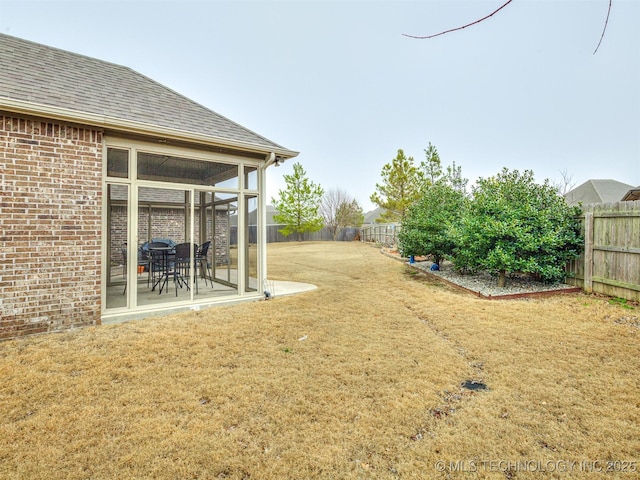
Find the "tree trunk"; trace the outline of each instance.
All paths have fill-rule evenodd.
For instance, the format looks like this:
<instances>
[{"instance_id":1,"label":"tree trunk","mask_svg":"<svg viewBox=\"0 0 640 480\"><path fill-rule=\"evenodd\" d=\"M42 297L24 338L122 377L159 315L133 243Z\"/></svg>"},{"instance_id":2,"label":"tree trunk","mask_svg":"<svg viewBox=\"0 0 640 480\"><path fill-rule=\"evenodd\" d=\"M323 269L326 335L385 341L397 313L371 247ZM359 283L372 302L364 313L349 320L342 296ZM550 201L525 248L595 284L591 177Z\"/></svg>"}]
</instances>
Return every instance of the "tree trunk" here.
<instances>
[{"instance_id":1,"label":"tree trunk","mask_svg":"<svg viewBox=\"0 0 640 480\"><path fill-rule=\"evenodd\" d=\"M498 287L505 287L506 283L506 272L503 270L502 270L498 272Z\"/></svg>"}]
</instances>

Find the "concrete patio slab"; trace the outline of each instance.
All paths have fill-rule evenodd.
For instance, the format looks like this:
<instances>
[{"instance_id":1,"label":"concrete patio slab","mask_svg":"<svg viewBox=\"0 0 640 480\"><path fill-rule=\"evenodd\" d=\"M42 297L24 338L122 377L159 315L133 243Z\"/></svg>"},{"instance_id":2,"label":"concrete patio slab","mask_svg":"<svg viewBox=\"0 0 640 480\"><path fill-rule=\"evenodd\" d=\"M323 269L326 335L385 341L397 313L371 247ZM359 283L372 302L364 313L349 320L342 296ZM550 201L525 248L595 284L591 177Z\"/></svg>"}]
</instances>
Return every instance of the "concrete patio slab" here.
<instances>
[{"instance_id":1,"label":"concrete patio slab","mask_svg":"<svg viewBox=\"0 0 640 480\"><path fill-rule=\"evenodd\" d=\"M317 289L317 286L312 284L294 282L286 281L279 281L275 280L270 282L272 282L274 287L272 292L271 292L274 297L296 294Z\"/></svg>"}]
</instances>

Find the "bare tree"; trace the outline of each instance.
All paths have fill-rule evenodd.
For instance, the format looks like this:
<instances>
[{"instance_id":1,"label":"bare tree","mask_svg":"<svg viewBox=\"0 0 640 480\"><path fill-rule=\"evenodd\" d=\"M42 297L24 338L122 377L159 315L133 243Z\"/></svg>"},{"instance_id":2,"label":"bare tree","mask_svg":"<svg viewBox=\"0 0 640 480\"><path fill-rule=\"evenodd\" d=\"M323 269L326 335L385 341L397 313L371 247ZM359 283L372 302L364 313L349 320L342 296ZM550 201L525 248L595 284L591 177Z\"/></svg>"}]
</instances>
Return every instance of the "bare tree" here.
<instances>
[{"instance_id":1,"label":"bare tree","mask_svg":"<svg viewBox=\"0 0 640 480\"><path fill-rule=\"evenodd\" d=\"M325 225L329 230L333 238L335 239L338 227L337 213L341 204L347 201L348 195L343 189L328 189L322 199L319 211L324 220Z\"/></svg>"},{"instance_id":2,"label":"bare tree","mask_svg":"<svg viewBox=\"0 0 640 480\"><path fill-rule=\"evenodd\" d=\"M612 6L612 0L609 0L609 4L606 18L602 33L600 39L596 48L593 53L595 54L598 50L601 44L605 34L608 23L609 18Z\"/></svg>"},{"instance_id":3,"label":"bare tree","mask_svg":"<svg viewBox=\"0 0 640 480\"><path fill-rule=\"evenodd\" d=\"M464 29L477 24L488 19L497 13L513 1L514 0L508 0L498 8L489 14L477 20L470 23L434 34L422 36L403 34L403 36L416 39L429 39L452 32ZM609 0L609 4L607 13L602 33L596 48L593 53L595 54L598 50L604 37L607 27L612 5L612 0Z\"/></svg>"},{"instance_id":4,"label":"bare tree","mask_svg":"<svg viewBox=\"0 0 640 480\"><path fill-rule=\"evenodd\" d=\"M575 187L576 182L573 181L573 176L565 169L560 171L561 180L551 182L552 187L557 191L559 195L563 196Z\"/></svg>"},{"instance_id":5,"label":"bare tree","mask_svg":"<svg viewBox=\"0 0 640 480\"><path fill-rule=\"evenodd\" d=\"M322 198L319 211L324 220L325 225L329 230L334 241L340 228L348 226L352 223L355 224L350 226L359 226L363 220L362 209L354 198L344 190L338 188L334 189L329 189Z\"/></svg>"},{"instance_id":6,"label":"bare tree","mask_svg":"<svg viewBox=\"0 0 640 480\"><path fill-rule=\"evenodd\" d=\"M442 31L438 33L425 36L419 36L404 34L402 35L410 38L419 39L428 39L443 35L452 32L464 29L471 26L475 25L491 17L504 8L514 0L509 0L506 2L497 9L491 13L475 21L465 25Z\"/></svg>"}]
</instances>

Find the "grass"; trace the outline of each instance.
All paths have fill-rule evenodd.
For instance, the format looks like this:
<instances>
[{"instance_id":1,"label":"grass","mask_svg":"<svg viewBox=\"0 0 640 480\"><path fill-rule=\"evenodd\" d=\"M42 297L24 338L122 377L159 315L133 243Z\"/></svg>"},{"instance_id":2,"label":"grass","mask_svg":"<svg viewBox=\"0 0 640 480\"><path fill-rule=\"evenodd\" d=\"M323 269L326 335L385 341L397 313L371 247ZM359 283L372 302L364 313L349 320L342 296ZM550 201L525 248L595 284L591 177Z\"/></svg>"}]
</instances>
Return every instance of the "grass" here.
<instances>
[{"instance_id":1,"label":"grass","mask_svg":"<svg viewBox=\"0 0 640 480\"><path fill-rule=\"evenodd\" d=\"M618 305L626 309L634 309L634 307L629 303L627 299L621 298L616 298L618 297L609 299L609 303L613 305Z\"/></svg>"},{"instance_id":2,"label":"grass","mask_svg":"<svg viewBox=\"0 0 640 480\"><path fill-rule=\"evenodd\" d=\"M488 301L455 291L360 243L322 242L269 245L269 278L315 283L320 288L304 294L125 323L0 343L0 479L194 478L584 478L586 469L596 470L588 478L636 478L640 459L640 349L637 306L576 294L534 300ZM486 384L487 389L469 390L461 387L467 381ZM608 460L611 467L625 472L604 473ZM530 473L539 464L547 471Z\"/></svg>"}]
</instances>

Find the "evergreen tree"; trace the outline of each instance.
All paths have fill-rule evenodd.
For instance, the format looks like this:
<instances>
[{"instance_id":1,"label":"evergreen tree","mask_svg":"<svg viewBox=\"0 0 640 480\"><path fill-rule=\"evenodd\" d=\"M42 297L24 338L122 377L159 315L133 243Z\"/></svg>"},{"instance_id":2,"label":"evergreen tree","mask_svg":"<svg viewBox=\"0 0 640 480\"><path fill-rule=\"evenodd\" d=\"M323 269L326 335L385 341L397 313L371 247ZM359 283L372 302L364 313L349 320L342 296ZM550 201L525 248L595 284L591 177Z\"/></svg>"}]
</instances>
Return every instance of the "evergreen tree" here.
<instances>
[{"instance_id":1,"label":"evergreen tree","mask_svg":"<svg viewBox=\"0 0 640 480\"><path fill-rule=\"evenodd\" d=\"M443 175L440 158L436 148L429 142L428 148L424 150L425 154L425 160L421 164L422 171L424 176L425 188L436 183L436 181Z\"/></svg>"},{"instance_id":2,"label":"evergreen tree","mask_svg":"<svg viewBox=\"0 0 640 480\"><path fill-rule=\"evenodd\" d=\"M336 214L337 224L339 228L354 227L360 227L364 220L364 214L362 208L354 198L350 201L345 201L339 205Z\"/></svg>"},{"instance_id":3,"label":"evergreen tree","mask_svg":"<svg viewBox=\"0 0 640 480\"><path fill-rule=\"evenodd\" d=\"M453 189L465 195L466 195L466 188L468 181L468 179L462 177L461 166L457 166L454 161L451 166L447 166L445 177L447 181Z\"/></svg>"},{"instance_id":4,"label":"evergreen tree","mask_svg":"<svg viewBox=\"0 0 640 480\"><path fill-rule=\"evenodd\" d=\"M406 215L408 207L420 197L420 191L424 176L414 164L414 157L406 157L402 149L399 149L397 155L390 164L385 164L381 172L382 178L382 184L376 184L376 192L370 196L370 200L375 204L385 209L378 221L382 223L387 222L401 222Z\"/></svg>"},{"instance_id":5,"label":"evergreen tree","mask_svg":"<svg viewBox=\"0 0 640 480\"><path fill-rule=\"evenodd\" d=\"M279 190L279 200L271 199L274 208L278 213L274 215L274 221L286 226L278 231L286 236L297 232L298 241L302 241L302 234L306 232L313 232L321 230L324 224L323 219L319 212L320 203L325 190L308 179L305 171L300 163L294 163L293 168L293 174L284 176L287 189Z\"/></svg>"},{"instance_id":6,"label":"evergreen tree","mask_svg":"<svg viewBox=\"0 0 640 480\"><path fill-rule=\"evenodd\" d=\"M447 173L443 176L439 161L430 164L437 166L439 173L425 182L424 189L420 199L409 207L408 213L403 222L399 237L400 248L403 256L416 255L426 255L431 256L434 262L439 265L443 258L453 255L455 244L451 232L455 229L462 216L467 204L467 199L465 191L466 179L462 178L461 167L447 166Z\"/></svg>"}]
</instances>

